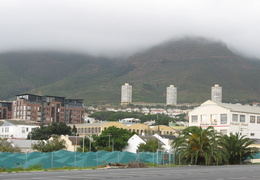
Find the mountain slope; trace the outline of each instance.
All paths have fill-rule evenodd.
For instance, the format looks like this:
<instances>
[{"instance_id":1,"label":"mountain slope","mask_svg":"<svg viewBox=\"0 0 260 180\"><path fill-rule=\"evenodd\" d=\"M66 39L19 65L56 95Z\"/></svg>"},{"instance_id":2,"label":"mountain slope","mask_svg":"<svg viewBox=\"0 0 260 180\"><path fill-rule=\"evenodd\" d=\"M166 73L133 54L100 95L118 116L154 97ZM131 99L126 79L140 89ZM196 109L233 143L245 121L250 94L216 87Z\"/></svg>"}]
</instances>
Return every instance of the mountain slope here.
<instances>
[{"instance_id":1,"label":"mountain slope","mask_svg":"<svg viewBox=\"0 0 260 180\"><path fill-rule=\"evenodd\" d=\"M133 86L133 102L144 102L165 103L165 99L166 87L173 83L178 89L178 102L182 103L187 102L200 103L210 98L210 89L214 84L218 84L223 87L223 102L245 102L260 101L260 61L255 61L247 59L235 54L231 51L223 43L211 41L201 38L185 38L183 39L166 42L140 53L134 55L123 61L113 61L103 58L96 58L82 55L59 53L12 53L0 55L0 70L1 75L0 83L5 85L1 86L0 99L9 98L15 94L27 92L38 94L46 94L60 96L65 96L71 98L84 98L86 104L97 103L120 103L121 85L127 82Z\"/></svg>"},{"instance_id":2,"label":"mountain slope","mask_svg":"<svg viewBox=\"0 0 260 180\"><path fill-rule=\"evenodd\" d=\"M42 90L41 87L46 86L52 84L55 86L58 81L65 79L69 79L79 72L88 72L99 71L104 66L106 68L113 65L113 62L103 58L96 58L89 56L76 54L55 52L16 52L14 53L5 53L0 55L1 80L0 81L1 85L0 90L0 99L7 99L11 98L17 94L26 92L30 91L31 92L38 88L38 94L44 94L48 92L43 88ZM67 95L66 90L70 85L67 87L62 87L57 93L50 91L51 96L53 92L56 96Z\"/></svg>"},{"instance_id":3,"label":"mountain slope","mask_svg":"<svg viewBox=\"0 0 260 180\"><path fill-rule=\"evenodd\" d=\"M259 84L260 70L260 62L247 60L234 54L223 44L201 39L191 39L187 38L179 41L169 42L158 46L132 57L127 60L127 64L136 66L134 70L127 74L125 79L130 83L132 82L138 90L142 89L144 91L134 92L138 95L145 101L149 101L152 97L157 98L157 102L165 102L165 89L168 85L173 84L178 87L178 96L179 102L202 102L202 101L210 98L210 87L215 84L220 84L223 88L223 100L228 102L251 101L259 99L260 83Z\"/></svg>"}]
</instances>

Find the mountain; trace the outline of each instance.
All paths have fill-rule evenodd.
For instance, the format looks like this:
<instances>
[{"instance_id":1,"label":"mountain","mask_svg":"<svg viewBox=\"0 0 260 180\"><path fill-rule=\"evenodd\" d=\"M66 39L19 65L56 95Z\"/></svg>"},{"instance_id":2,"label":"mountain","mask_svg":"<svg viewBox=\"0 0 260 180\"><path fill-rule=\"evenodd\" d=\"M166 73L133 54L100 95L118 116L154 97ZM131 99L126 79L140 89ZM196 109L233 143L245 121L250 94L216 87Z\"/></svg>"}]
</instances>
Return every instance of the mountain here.
<instances>
[{"instance_id":1,"label":"mountain","mask_svg":"<svg viewBox=\"0 0 260 180\"><path fill-rule=\"evenodd\" d=\"M51 52L12 52L10 53L6 53L0 54L0 73L1 77L0 81L1 85L0 90L0 99L7 99L11 98L20 93L31 92L37 91L38 94L42 94L49 93L49 95L66 96L73 96L73 94L70 95L67 93L68 89L74 88L75 89L80 86L80 78L84 79L88 79L93 74L98 73L103 71L103 69L108 69L112 66L114 62L109 60L105 58L96 58L89 56L69 53ZM69 81L74 78L76 78L67 86L63 86L60 83L64 81ZM62 86L61 88L55 91L56 86ZM79 82L79 86L73 85ZM48 86L51 88L49 90Z\"/></svg>"},{"instance_id":2,"label":"mountain","mask_svg":"<svg viewBox=\"0 0 260 180\"><path fill-rule=\"evenodd\" d=\"M133 102L165 103L165 99L166 87L173 84L178 88L178 103L184 103L188 102L195 103L200 103L210 98L210 88L215 84L219 84L223 89L223 102L245 102L260 101L260 61L247 58L234 53L223 43L200 38L184 38L182 39L169 41L133 55L127 59L121 61L70 53L46 52L21 52L0 54L0 81L1 85L0 90L0 99L8 99L13 97L17 94L26 92L44 95L64 96L70 98L83 98L86 104L97 103L120 103L121 85L127 82L133 86Z\"/></svg>"}]
</instances>

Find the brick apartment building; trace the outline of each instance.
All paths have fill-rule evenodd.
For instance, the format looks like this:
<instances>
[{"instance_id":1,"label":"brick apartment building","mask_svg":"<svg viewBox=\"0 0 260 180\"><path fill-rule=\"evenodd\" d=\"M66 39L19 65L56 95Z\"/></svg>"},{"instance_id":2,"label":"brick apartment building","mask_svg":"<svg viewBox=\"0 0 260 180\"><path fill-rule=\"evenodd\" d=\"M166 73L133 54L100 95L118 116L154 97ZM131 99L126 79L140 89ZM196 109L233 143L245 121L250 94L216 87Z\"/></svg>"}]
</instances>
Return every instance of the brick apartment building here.
<instances>
[{"instance_id":1,"label":"brick apartment building","mask_svg":"<svg viewBox=\"0 0 260 180\"><path fill-rule=\"evenodd\" d=\"M0 101L0 119L11 119L12 117L12 102L4 101Z\"/></svg>"},{"instance_id":2,"label":"brick apartment building","mask_svg":"<svg viewBox=\"0 0 260 180\"><path fill-rule=\"evenodd\" d=\"M82 117L84 112L83 99L66 99L65 97L51 96L42 96L30 94L21 94L16 96L16 101L13 101L12 108L12 118L15 119L29 120L29 121L44 125L53 122L60 123L58 122L63 122L67 124L77 124L82 123Z\"/></svg>"}]
</instances>

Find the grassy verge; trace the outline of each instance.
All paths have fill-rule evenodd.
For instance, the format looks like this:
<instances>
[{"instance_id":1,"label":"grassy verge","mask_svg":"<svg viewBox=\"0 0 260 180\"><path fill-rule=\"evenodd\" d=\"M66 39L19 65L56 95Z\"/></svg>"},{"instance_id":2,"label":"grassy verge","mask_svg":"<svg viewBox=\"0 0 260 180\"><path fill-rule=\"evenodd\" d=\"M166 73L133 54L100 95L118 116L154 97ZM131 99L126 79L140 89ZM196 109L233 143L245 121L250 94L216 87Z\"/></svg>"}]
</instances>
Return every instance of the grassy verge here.
<instances>
[{"instance_id":1,"label":"grassy verge","mask_svg":"<svg viewBox=\"0 0 260 180\"><path fill-rule=\"evenodd\" d=\"M62 167L58 168L44 169L43 170L42 165L34 165L27 168L23 168L21 167L11 168L9 169L5 167L4 168L0 168L0 173L5 173L22 172L39 171L51 171L68 170L73 170L77 169L78 170L83 169L81 170L86 169L95 169L104 167L105 166L95 167Z\"/></svg>"}]
</instances>

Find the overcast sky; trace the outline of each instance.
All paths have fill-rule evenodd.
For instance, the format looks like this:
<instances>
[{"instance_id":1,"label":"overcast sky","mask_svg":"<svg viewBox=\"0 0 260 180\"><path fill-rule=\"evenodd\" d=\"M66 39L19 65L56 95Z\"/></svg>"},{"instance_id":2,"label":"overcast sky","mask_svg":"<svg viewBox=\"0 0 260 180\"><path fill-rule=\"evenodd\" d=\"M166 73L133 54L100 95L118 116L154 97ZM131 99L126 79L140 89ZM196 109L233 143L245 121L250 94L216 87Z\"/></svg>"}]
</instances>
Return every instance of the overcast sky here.
<instances>
[{"instance_id":1,"label":"overcast sky","mask_svg":"<svg viewBox=\"0 0 260 180\"><path fill-rule=\"evenodd\" d=\"M143 48L149 47L173 38L178 38L184 36L197 36L209 38L226 43L230 47L235 48L245 54L251 56L260 58L260 0L167 0L0 0L0 52L15 50L33 49L40 50L59 50L76 51L100 55L119 55L122 53L131 53Z\"/></svg>"}]
</instances>

